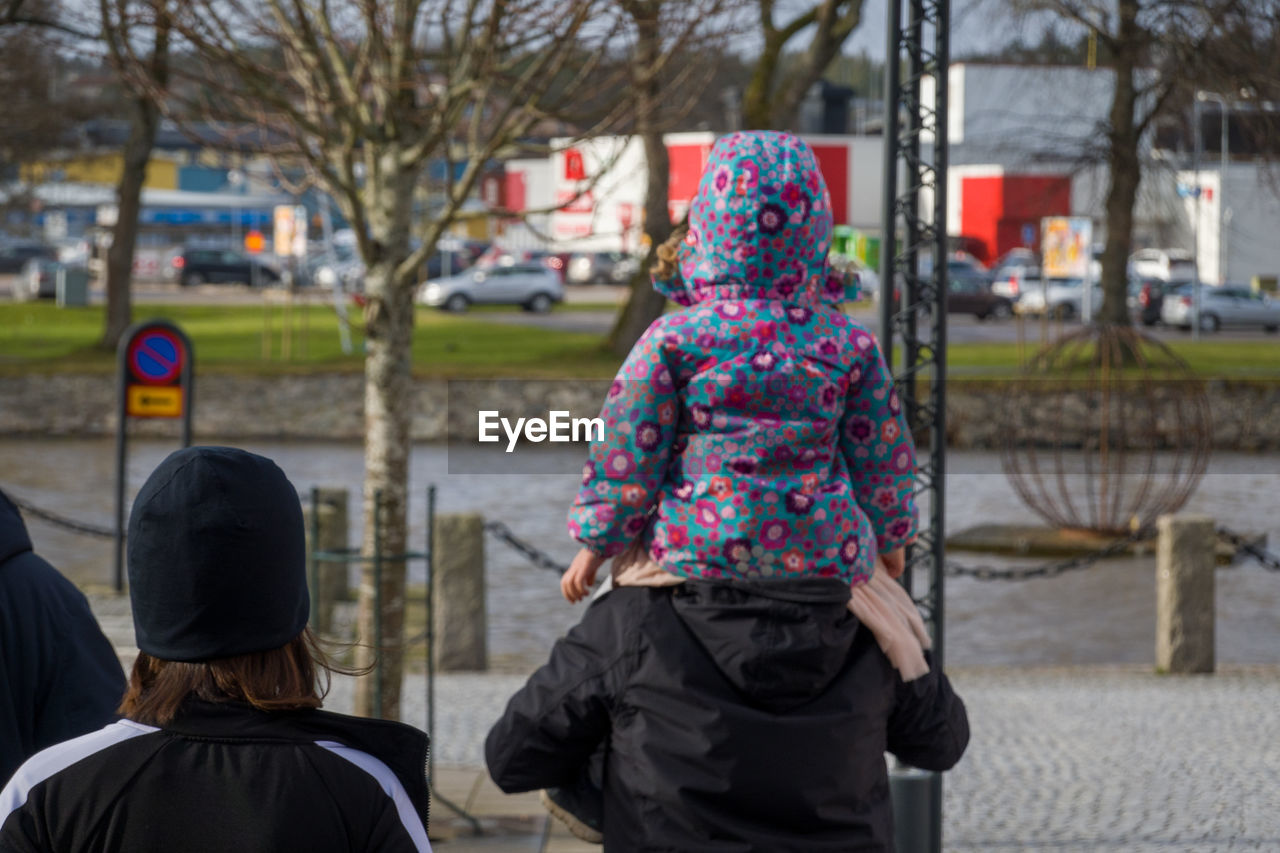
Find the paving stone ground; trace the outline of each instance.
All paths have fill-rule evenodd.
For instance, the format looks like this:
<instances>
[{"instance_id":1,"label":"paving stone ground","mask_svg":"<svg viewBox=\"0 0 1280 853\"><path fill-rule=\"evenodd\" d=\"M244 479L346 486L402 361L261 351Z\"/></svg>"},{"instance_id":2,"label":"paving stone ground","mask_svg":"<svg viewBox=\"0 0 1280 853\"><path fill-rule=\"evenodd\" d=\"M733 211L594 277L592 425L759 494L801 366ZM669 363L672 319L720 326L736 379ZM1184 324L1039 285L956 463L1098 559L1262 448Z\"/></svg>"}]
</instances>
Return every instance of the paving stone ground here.
<instances>
[{"instance_id":1,"label":"paving stone ground","mask_svg":"<svg viewBox=\"0 0 1280 853\"><path fill-rule=\"evenodd\" d=\"M1139 666L1072 668L976 668L953 671L950 676L968 707L973 735L967 754L944 781L944 849L957 851L1280 851L1280 666L1220 667L1215 675L1187 677L1158 676ZM494 787L483 770L483 738L524 676L505 674L449 674L437 676L434 745L438 792L476 817L486 832L479 838L441 802L433 807L433 834L441 851L528 851L575 853L594 848L576 841L545 816L534 795L505 796ZM94 598L95 610L126 661L134 653L126 601ZM404 685L404 719L423 726L426 719L426 685L423 676L409 676ZM353 685L340 679L327 704L336 710L349 709Z\"/></svg>"}]
</instances>

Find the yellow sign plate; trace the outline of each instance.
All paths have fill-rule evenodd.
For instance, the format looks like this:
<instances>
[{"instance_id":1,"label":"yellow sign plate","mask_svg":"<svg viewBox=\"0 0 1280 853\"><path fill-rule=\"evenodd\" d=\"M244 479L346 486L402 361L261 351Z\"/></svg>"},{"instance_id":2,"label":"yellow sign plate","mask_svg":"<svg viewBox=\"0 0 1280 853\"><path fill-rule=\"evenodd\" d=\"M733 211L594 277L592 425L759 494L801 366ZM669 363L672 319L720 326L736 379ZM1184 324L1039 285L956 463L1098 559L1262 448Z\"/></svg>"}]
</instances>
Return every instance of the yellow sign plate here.
<instances>
[{"instance_id":1,"label":"yellow sign plate","mask_svg":"<svg viewBox=\"0 0 1280 853\"><path fill-rule=\"evenodd\" d=\"M126 405L126 415L136 417L181 417L183 412L182 388L174 386L158 386L130 385L127 390Z\"/></svg>"}]
</instances>

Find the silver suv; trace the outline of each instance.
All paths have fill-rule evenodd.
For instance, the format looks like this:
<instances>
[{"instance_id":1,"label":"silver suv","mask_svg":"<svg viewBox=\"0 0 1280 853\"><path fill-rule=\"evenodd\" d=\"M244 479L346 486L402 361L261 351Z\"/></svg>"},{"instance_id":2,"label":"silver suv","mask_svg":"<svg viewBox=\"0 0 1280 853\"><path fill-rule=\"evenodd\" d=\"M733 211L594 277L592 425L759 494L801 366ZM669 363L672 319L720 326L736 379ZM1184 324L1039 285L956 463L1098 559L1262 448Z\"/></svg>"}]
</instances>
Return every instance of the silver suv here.
<instances>
[{"instance_id":1,"label":"silver suv","mask_svg":"<svg viewBox=\"0 0 1280 853\"><path fill-rule=\"evenodd\" d=\"M563 300L563 289L558 274L539 263L524 263L482 268L476 267L454 276L444 277L426 282L419 290L418 300L421 304L455 312L465 311L473 304L503 304L518 305L528 311L543 313L550 310L553 304Z\"/></svg>"}]
</instances>

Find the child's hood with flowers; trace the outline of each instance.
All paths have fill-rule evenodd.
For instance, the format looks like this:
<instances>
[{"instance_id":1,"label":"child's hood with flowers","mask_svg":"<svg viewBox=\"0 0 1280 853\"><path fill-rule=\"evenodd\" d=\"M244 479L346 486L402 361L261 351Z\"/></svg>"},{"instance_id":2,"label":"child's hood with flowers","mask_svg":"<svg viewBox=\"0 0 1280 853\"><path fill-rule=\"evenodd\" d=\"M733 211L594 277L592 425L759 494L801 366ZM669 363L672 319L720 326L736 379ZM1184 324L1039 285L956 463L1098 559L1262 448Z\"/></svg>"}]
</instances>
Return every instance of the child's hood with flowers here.
<instances>
[{"instance_id":1,"label":"child's hood with flowers","mask_svg":"<svg viewBox=\"0 0 1280 853\"><path fill-rule=\"evenodd\" d=\"M812 151L802 140L780 132L743 132L719 139L714 147L689 214L689 229L678 254L679 274L654 285L684 309L657 319L634 347L612 385L602 411L607 435L592 446L569 522L570 533L594 552L613 556L642 534L651 557L669 572L686 577L776 577L828 574L856 584L870 578L876 553L903 546L914 535L915 511L910 481L915 458L899 398L873 335L840 311L844 281L826 266L833 225L829 195Z\"/></svg>"}]
</instances>

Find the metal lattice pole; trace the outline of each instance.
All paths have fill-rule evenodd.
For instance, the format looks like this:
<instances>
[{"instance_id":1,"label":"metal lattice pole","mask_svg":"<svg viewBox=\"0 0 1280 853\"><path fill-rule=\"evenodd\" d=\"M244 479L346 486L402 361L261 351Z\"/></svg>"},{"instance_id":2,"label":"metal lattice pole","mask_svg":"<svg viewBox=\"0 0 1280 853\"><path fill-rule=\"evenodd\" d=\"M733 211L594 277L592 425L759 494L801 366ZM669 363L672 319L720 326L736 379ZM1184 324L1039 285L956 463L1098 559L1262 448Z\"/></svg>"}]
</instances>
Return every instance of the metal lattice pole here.
<instances>
[{"instance_id":1,"label":"metal lattice pole","mask_svg":"<svg viewBox=\"0 0 1280 853\"><path fill-rule=\"evenodd\" d=\"M945 494L945 408L947 264L946 227L947 102L950 0L888 0L884 187L881 268L881 344L892 370L895 342L902 342L902 365L893 371L910 425L918 442L914 494L928 497L928 517L922 517L916 545L909 547L903 582L914 595L917 573L926 578L926 591L919 598L934 645L934 665L941 668L944 656ZM894 810L901 815L896 831L900 849L941 850L941 775L901 773Z\"/></svg>"}]
</instances>

